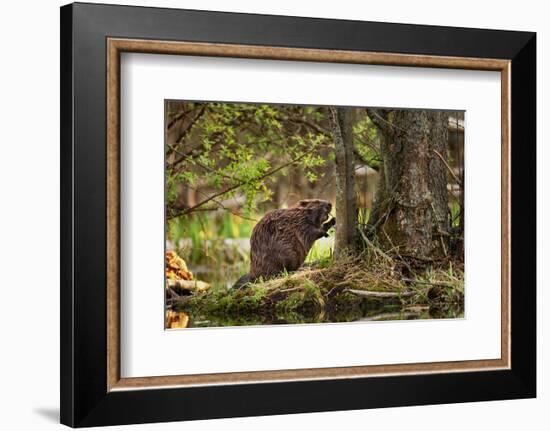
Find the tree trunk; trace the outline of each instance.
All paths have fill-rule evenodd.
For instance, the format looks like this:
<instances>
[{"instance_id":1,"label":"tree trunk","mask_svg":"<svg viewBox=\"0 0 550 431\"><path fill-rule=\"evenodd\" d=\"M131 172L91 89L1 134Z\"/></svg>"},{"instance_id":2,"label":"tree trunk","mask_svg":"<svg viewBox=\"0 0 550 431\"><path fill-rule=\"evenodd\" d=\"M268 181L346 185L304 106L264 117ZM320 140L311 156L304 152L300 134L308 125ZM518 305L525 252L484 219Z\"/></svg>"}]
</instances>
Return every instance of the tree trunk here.
<instances>
[{"instance_id":1,"label":"tree trunk","mask_svg":"<svg viewBox=\"0 0 550 431\"><path fill-rule=\"evenodd\" d=\"M351 108L330 108L332 120L333 136L335 147L336 210L336 227L334 251L335 256L341 254L344 250L355 246L357 242L357 207L356 202L354 160L352 125L352 118L353 112Z\"/></svg>"},{"instance_id":2,"label":"tree trunk","mask_svg":"<svg viewBox=\"0 0 550 431\"><path fill-rule=\"evenodd\" d=\"M403 255L429 259L444 256L448 251L448 236L449 228L447 182L447 168L442 160L447 160L448 134L448 115L444 112L436 111L404 110L394 111L390 113L378 110L368 110L369 117L383 133L384 137L381 146L382 167L374 205L369 222L370 231L378 237L381 244L388 248L395 248Z\"/></svg>"}]
</instances>

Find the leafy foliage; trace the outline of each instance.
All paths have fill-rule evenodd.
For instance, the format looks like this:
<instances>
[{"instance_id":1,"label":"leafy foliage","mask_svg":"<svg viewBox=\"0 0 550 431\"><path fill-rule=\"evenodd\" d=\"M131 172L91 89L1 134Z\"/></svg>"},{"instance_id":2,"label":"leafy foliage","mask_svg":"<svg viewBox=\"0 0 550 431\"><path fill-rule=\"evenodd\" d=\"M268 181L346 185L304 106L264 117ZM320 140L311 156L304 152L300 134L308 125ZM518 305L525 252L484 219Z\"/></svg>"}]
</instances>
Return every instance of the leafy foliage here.
<instances>
[{"instance_id":1,"label":"leafy foliage","mask_svg":"<svg viewBox=\"0 0 550 431\"><path fill-rule=\"evenodd\" d=\"M223 201L239 195L244 196L245 213L254 212L259 201L269 201L272 196L271 186L274 181L274 174L287 175L290 165L299 168L310 182L318 181L321 175L317 168L326 165L326 153L332 147L326 109L322 107L312 107L217 103L190 103L169 102L167 114L166 183L167 189L166 194L169 217L190 213L196 210L214 207L223 207ZM201 196L201 201L192 208L177 208L175 204L179 193L178 187L183 186L202 191L212 189L212 193Z\"/></svg>"},{"instance_id":2,"label":"leafy foliage","mask_svg":"<svg viewBox=\"0 0 550 431\"><path fill-rule=\"evenodd\" d=\"M353 127L353 131L354 147L357 157L365 164L373 169L378 170L381 162L380 151L379 134L378 130L367 115L364 115L357 120Z\"/></svg>"}]
</instances>

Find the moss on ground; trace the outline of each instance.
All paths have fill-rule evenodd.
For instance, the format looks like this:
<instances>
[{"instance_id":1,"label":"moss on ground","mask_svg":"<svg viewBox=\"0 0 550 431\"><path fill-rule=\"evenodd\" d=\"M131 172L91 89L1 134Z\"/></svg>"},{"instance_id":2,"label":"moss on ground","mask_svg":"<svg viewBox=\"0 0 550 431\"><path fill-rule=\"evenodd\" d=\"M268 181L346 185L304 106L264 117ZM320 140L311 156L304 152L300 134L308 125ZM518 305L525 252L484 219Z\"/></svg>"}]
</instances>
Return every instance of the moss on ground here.
<instances>
[{"instance_id":1,"label":"moss on ground","mask_svg":"<svg viewBox=\"0 0 550 431\"><path fill-rule=\"evenodd\" d=\"M308 321L348 321L369 317L369 312L387 311L389 317L396 313L416 314L426 317L425 310L430 309L430 317L462 317L464 304L463 265L450 261L438 262L419 271L414 269L411 264L381 252L365 252L358 255L349 255L318 266L314 265L276 278L257 282L240 290L221 288L184 297L172 306L176 309L197 316L206 316L210 320L223 320L235 325L258 324L266 322L304 323ZM369 298L361 296L358 291L396 293L393 298ZM422 312L408 312L406 308L417 310L421 307Z\"/></svg>"}]
</instances>

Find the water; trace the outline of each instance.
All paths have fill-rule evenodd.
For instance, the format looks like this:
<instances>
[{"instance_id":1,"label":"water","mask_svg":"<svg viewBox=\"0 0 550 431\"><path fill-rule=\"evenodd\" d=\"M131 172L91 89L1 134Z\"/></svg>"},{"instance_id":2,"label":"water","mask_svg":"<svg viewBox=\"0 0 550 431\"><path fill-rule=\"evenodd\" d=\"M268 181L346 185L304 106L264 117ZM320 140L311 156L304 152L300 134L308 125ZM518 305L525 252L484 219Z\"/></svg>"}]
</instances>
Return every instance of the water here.
<instances>
[{"instance_id":1,"label":"water","mask_svg":"<svg viewBox=\"0 0 550 431\"><path fill-rule=\"evenodd\" d=\"M414 306L404 307L399 304L388 304L376 307L364 306L345 311L323 311L308 315L298 313L268 314L254 314L225 316L201 314L193 314L189 312L168 310L166 316L166 329L172 329L210 327L247 326L318 323L369 322L382 321L451 318L463 318L463 310L458 309L452 310L438 310L424 306Z\"/></svg>"}]
</instances>

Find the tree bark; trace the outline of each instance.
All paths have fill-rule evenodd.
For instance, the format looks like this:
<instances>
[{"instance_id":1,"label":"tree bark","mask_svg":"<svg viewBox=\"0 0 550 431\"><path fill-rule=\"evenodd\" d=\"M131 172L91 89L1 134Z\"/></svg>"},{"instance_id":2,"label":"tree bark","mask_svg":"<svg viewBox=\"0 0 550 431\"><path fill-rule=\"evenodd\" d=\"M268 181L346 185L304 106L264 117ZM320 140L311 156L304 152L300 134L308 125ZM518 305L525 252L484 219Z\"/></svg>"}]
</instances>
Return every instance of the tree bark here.
<instances>
[{"instance_id":1,"label":"tree bark","mask_svg":"<svg viewBox=\"0 0 550 431\"><path fill-rule=\"evenodd\" d=\"M344 251L349 248L355 247L357 240L357 209L355 187L354 154L353 145L352 118L353 112L351 108L330 108L331 118L332 116L333 137L335 148L336 211L336 227L334 251L335 256L339 255Z\"/></svg>"},{"instance_id":2,"label":"tree bark","mask_svg":"<svg viewBox=\"0 0 550 431\"><path fill-rule=\"evenodd\" d=\"M389 113L377 110L368 110L369 116L382 132L384 137L381 146L382 168L375 200L369 221L370 233L374 233L384 247L397 249L401 254L430 259L446 255L448 251L448 236L449 228L447 182L447 168L439 155L446 161L448 142L448 114L440 111L410 110L400 110Z\"/></svg>"}]
</instances>

